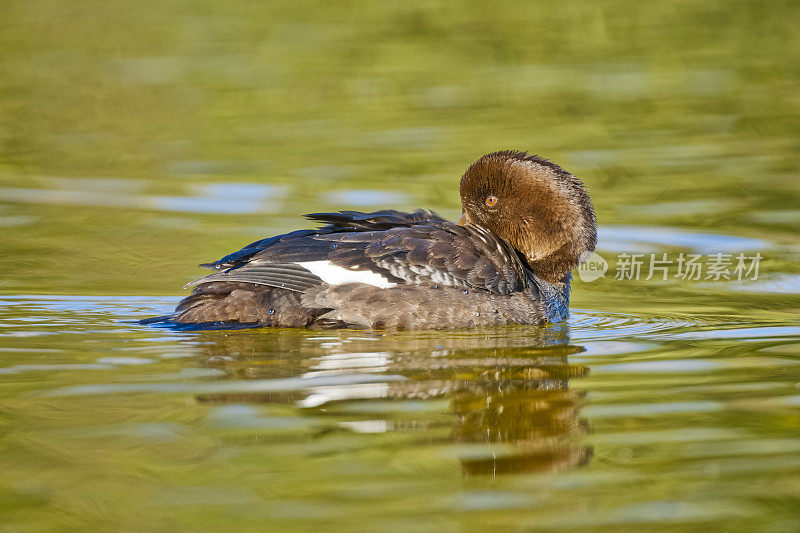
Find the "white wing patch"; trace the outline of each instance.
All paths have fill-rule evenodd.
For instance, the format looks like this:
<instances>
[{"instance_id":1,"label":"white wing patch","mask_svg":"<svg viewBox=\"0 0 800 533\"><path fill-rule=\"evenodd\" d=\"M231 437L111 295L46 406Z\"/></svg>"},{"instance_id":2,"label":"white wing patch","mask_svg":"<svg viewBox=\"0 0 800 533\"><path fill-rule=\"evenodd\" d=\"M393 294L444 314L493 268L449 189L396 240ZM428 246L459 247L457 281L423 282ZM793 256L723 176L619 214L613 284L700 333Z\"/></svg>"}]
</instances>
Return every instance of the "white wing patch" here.
<instances>
[{"instance_id":1,"label":"white wing patch","mask_svg":"<svg viewBox=\"0 0 800 533\"><path fill-rule=\"evenodd\" d=\"M390 288L397 285L389 281L379 274L371 271L363 270L353 270L334 265L329 261L324 260L320 261L298 262L297 264L305 268L317 276L325 282L332 285L336 285L348 283L360 283L372 285L381 288Z\"/></svg>"}]
</instances>

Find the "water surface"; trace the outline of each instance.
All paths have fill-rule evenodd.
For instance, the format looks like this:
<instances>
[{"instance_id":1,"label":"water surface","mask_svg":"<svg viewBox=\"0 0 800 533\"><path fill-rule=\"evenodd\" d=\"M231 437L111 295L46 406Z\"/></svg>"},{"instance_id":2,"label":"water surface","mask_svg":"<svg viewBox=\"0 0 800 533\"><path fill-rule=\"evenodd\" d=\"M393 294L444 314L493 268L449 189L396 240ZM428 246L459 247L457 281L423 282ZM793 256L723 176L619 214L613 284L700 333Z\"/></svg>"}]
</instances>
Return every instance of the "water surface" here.
<instances>
[{"instance_id":1,"label":"water surface","mask_svg":"<svg viewBox=\"0 0 800 533\"><path fill-rule=\"evenodd\" d=\"M0 521L7 530L333 530L354 531L567 530L796 531L800 515L800 143L797 6L791 2L601 3L582 1L464 5L456 11L445 2L360 4L216 2L7 2L0 20L0 381ZM553 159L586 180L600 219L599 253L610 263L604 278L574 284L572 317L559 325L416 333L280 330L184 331L142 326L135 321L171 310L201 264L257 239L304 226L303 213L338 209L431 208L454 219L459 213L457 184L462 171L481 154L502 148L528 149ZM761 256L758 279L682 279L673 263L666 278L616 279L622 254Z\"/></svg>"}]
</instances>

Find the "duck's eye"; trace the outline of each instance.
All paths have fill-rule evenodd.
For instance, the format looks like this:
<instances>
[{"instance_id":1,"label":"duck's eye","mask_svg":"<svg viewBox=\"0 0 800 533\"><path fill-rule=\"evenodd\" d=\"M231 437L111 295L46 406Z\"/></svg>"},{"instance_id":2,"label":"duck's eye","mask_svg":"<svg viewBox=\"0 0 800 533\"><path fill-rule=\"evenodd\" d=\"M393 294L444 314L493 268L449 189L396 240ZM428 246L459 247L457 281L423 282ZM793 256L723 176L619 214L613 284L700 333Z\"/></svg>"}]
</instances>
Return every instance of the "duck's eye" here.
<instances>
[{"instance_id":1,"label":"duck's eye","mask_svg":"<svg viewBox=\"0 0 800 533\"><path fill-rule=\"evenodd\" d=\"M486 206L492 207L493 206L497 203L498 199L497 197L491 195L486 197L485 202Z\"/></svg>"}]
</instances>

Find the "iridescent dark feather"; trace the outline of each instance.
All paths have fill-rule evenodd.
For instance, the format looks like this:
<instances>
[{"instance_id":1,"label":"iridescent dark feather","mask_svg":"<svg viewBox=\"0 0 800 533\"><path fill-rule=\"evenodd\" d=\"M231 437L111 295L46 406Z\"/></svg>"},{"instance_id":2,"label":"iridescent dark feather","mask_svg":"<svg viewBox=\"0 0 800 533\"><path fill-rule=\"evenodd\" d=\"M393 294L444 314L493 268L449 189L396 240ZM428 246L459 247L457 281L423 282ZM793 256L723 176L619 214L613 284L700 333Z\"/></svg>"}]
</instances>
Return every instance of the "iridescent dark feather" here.
<instances>
[{"instance_id":1,"label":"iridescent dark feather","mask_svg":"<svg viewBox=\"0 0 800 533\"><path fill-rule=\"evenodd\" d=\"M307 215L310 219L328 224L316 230L303 230L255 242L208 265L219 271L187 284L193 286L212 282L233 281L258 284L298 291L320 284L322 280L295 263L329 261L334 265L358 271L370 271L379 274L391 283L432 284L467 287L506 296L527 286L523 265L514 250L493 235L476 227L461 227L433 213L420 210L413 213L386 210L373 213L347 211Z\"/></svg>"}]
</instances>

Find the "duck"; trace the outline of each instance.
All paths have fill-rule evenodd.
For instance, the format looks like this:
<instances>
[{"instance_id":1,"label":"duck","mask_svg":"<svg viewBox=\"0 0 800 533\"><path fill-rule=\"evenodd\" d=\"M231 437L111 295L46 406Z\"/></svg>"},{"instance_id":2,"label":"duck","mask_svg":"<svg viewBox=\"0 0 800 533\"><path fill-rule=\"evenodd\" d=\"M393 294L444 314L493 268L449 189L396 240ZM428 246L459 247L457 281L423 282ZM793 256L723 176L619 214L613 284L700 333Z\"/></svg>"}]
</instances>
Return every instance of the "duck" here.
<instances>
[{"instance_id":1,"label":"duck","mask_svg":"<svg viewBox=\"0 0 800 533\"><path fill-rule=\"evenodd\" d=\"M568 318L571 272L597 244L596 215L584 183L576 176L546 158L523 151L505 150L484 155L466 169L460 181L461 219L450 221L427 209L408 212L387 209L372 212L344 211L304 215L318 226L258 240L214 262L200 265L214 271L185 285L194 291L179 302L172 314L146 321L220 328L251 327L285 327L322 329L343 328L382 330L460 329L512 324L540 325Z\"/></svg>"}]
</instances>

